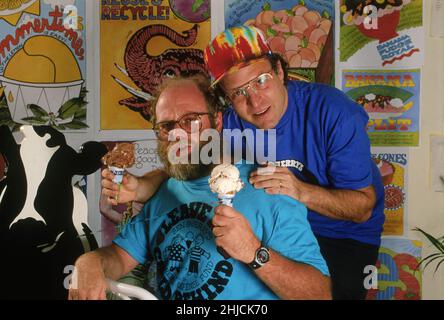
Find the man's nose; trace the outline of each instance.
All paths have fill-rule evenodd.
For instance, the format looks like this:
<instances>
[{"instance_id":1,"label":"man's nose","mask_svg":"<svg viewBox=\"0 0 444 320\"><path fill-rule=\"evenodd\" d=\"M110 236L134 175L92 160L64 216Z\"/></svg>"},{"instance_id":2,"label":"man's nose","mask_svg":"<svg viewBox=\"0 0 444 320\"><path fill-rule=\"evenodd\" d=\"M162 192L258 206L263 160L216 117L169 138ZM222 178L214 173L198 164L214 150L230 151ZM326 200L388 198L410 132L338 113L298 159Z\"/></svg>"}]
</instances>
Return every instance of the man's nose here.
<instances>
[{"instance_id":1,"label":"man's nose","mask_svg":"<svg viewBox=\"0 0 444 320\"><path fill-rule=\"evenodd\" d=\"M168 140L171 141L178 141L184 139L188 139L188 135L185 130L181 129L178 124L176 124L174 129L168 132Z\"/></svg>"},{"instance_id":2,"label":"man's nose","mask_svg":"<svg viewBox=\"0 0 444 320\"><path fill-rule=\"evenodd\" d=\"M260 95L256 89L252 87L248 87L245 91L247 94L247 98L251 106L255 107L259 106L261 99Z\"/></svg>"}]
</instances>

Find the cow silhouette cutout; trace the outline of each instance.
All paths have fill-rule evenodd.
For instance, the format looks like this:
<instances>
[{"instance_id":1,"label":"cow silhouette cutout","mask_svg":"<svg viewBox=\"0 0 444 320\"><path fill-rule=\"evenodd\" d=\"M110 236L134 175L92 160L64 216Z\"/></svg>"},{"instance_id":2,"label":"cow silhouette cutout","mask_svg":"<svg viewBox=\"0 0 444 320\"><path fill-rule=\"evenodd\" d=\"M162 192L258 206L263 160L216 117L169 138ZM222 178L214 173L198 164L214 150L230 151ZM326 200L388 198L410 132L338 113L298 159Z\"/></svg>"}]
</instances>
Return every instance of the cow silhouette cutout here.
<instances>
[{"instance_id":1,"label":"cow silhouette cutout","mask_svg":"<svg viewBox=\"0 0 444 320\"><path fill-rule=\"evenodd\" d=\"M67 278L71 267L79 255L98 247L97 242L87 224L87 203L84 194L77 188L72 186L73 175L89 175L101 167L101 157L108 151L103 144L96 142L87 142L82 145L81 151L77 152L67 144L63 134L48 126L23 126L21 130L25 139L18 145L8 127L0 125L0 153L4 159L6 169L0 184L0 271L3 276L0 293L1 299L67 299Z\"/></svg>"}]
</instances>

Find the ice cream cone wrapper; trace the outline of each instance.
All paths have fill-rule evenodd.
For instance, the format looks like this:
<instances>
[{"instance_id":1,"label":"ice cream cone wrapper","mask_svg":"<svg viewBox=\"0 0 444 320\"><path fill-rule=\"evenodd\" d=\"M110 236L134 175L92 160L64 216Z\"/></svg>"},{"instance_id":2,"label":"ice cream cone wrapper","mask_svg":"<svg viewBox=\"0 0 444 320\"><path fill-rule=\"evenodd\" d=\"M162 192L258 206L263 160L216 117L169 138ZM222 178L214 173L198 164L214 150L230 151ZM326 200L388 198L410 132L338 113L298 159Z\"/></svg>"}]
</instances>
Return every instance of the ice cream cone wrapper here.
<instances>
[{"instance_id":1,"label":"ice cream cone wrapper","mask_svg":"<svg viewBox=\"0 0 444 320\"><path fill-rule=\"evenodd\" d=\"M109 166L109 170L114 174L114 177L113 182L120 185L122 182L125 169L117 167Z\"/></svg>"},{"instance_id":2,"label":"ice cream cone wrapper","mask_svg":"<svg viewBox=\"0 0 444 320\"><path fill-rule=\"evenodd\" d=\"M218 196L220 204L226 205L232 207L232 202L235 195L234 194L230 195L221 195L219 194Z\"/></svg>"}]
</instances>

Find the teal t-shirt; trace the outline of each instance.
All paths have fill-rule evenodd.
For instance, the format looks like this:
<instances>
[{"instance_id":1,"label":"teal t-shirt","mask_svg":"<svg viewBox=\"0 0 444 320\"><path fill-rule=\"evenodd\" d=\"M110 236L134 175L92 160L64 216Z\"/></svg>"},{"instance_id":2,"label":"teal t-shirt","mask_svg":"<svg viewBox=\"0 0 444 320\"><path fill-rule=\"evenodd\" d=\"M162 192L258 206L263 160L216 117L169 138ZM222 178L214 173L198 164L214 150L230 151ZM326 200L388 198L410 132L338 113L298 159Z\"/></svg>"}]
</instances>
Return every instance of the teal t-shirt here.
<instances>
[{"instance_id":1,"label":"teal t-shirt","mask_svg":"<svg viewBox=\"0 0 444 320\"><path fill-rule=\"evenodd\" d=\"M279 299L276 295L263 283L247 265L232 258L225 259L217 250L212 230L212 220L214 209L219 203L216 195L212 193L208 185L208 177L189 181L167 180L152 199L145 205L142 211L129 222L113 242L124 250L140 263L144 263L148 260L155 260L157 265L157 285L162 299L237 299L241 300L266 299ZM316 239L309 226L306 207L292 198L285 196L269 196L262 190L256 190L248 181L249 173L256 168L252 165L237 164L245 187L234 196L233 207L247 218L256 236L266 246L292 260L313 266L325 275L329 275L327 266L322 256Z\"/></svg>"}]
</instances>

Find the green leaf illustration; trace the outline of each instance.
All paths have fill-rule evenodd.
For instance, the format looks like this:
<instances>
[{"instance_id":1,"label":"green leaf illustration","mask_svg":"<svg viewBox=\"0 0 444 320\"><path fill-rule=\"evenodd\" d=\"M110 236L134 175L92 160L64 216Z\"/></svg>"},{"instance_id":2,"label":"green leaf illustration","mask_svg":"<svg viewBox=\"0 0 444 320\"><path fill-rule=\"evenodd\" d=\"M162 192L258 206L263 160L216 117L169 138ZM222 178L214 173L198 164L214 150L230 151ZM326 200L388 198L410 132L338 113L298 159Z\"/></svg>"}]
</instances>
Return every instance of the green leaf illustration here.
<instances>
[{"instance_id":1,"label":"green leaf illustration","mask_svg":"<svg viewBox=\"0 0 444 320\"><path fill-rule=\"evenodd\" d=\"M73 121L69 123L63 124L66 128L71 129L81 129L88 128L89 126L83 122L77 120L73 120Z\"/></svg>"},{"instance_id":2,"label":"green leaf illustration","mask_svg":"<svg viewBox=\"0 0 444 320\"><path fill-rule=\"evenodd\" d=\"M87 110L84 108L83 108L79 110L75 113L74 118L74 119L79 120L85 120L86 118Z\"/></svg>"},{"instance_id":3,"label":"green leaf illustration","mask_svg":"<svg viewBox=\"0 0 444 320\"><path fill-rule=\"evenodd\" d=\"M10 127L14 125L14 122L10 119L3 119L5 120L0 120L0 126L3 125L9 126Z\"/></svg>"},{"instance_id":4,"label":"green leaf illustration","mask_svg":"<svg viewBox=\"0 0 444 320\"><path fill-rule=\"evenodd\" d=\"M81 100L84 100L86 96L86 95L89 91L85 88L87 87L82 87L79 97Z\"/></svg>"},{"instance_id":5,"label":"green leaf illustration","mask_svg":"<svg viewBox=\"0 0 444 320\"><path fill-rule=\"evenodd\" d=\"M40 118L44 116L48 116L48 114L44 109L37 105L33 104L29 104L28 106L27 104L27 108L32 112L34 116Z\"/></svg>"},{"instance_id":6,"label":"green leaf illustration","mask_svg":"<svg viewBox=\"0 0 444 320\"><path fill-rule=\"evenodd\" d=\"M295 12L291 11L293 10L287 9L285 10L288 15L291 16L295 16Z\"/></svg>"},{"instance_id":7,"label":"green leaf illustration","mask_svg":"<svg viewBox=\"0 0 444 320\"><path fill-rule=\"evenodd\" d=\"M271 10L271 6L270 3L266 2L268 3L265 3L262 7L263 11L266 11Z\"/></svg>"},{"instance_id":8,"label":"green leaf illustration","mask_svg":"<svg viewBox=\"0 0 444 320\"><path fill-rule=\"evenodd\" d=\"M36 125L45 125L47 121L38 117L28 117L20 119L29 123L29 124Z\"/></svg>"},{"instance_id":9,"label":"green leaf illustration","mask_svg":"<svg viewBox=\"0 0 444 320\"><path fill-rule=\"evenodd\" d=\"M194 13L198 11L200 7L204 4L204 0L195 0L192 5L192 12Z\"/></svg>"},{"instance_id":10,"label":"green leaf illustration","mask_svg":"<svg viewBox=\"0 0 444 320\"><path fill-rule=\"evenodd\" d=\"M270 27L268 27L267 30L267 36L276 36L277 34L277 32Z\"/></svg>"},{"instance_id":11,"label":"green leaf illustration","mask_svg":"<svg viewBox=\"0 0 444 320\"><path fill-rule=\"evenodd\" d=\"M332 18L331 17L331 16L325 9L322 14L322 17L328 19Z\"/></svg>"},{"instance_id":12,"label":"green leaf illustration","mask_svg":"<svg viewBox=\"0 0 444 320\"><path fill-rule=\"evenodd\" d=\"M73 98L64 103L60 108L58 112L59 114L58 116L62 119L66 119L72 116L78 111L81 109L78 98Z\"/></svg>"}]
</instances>

